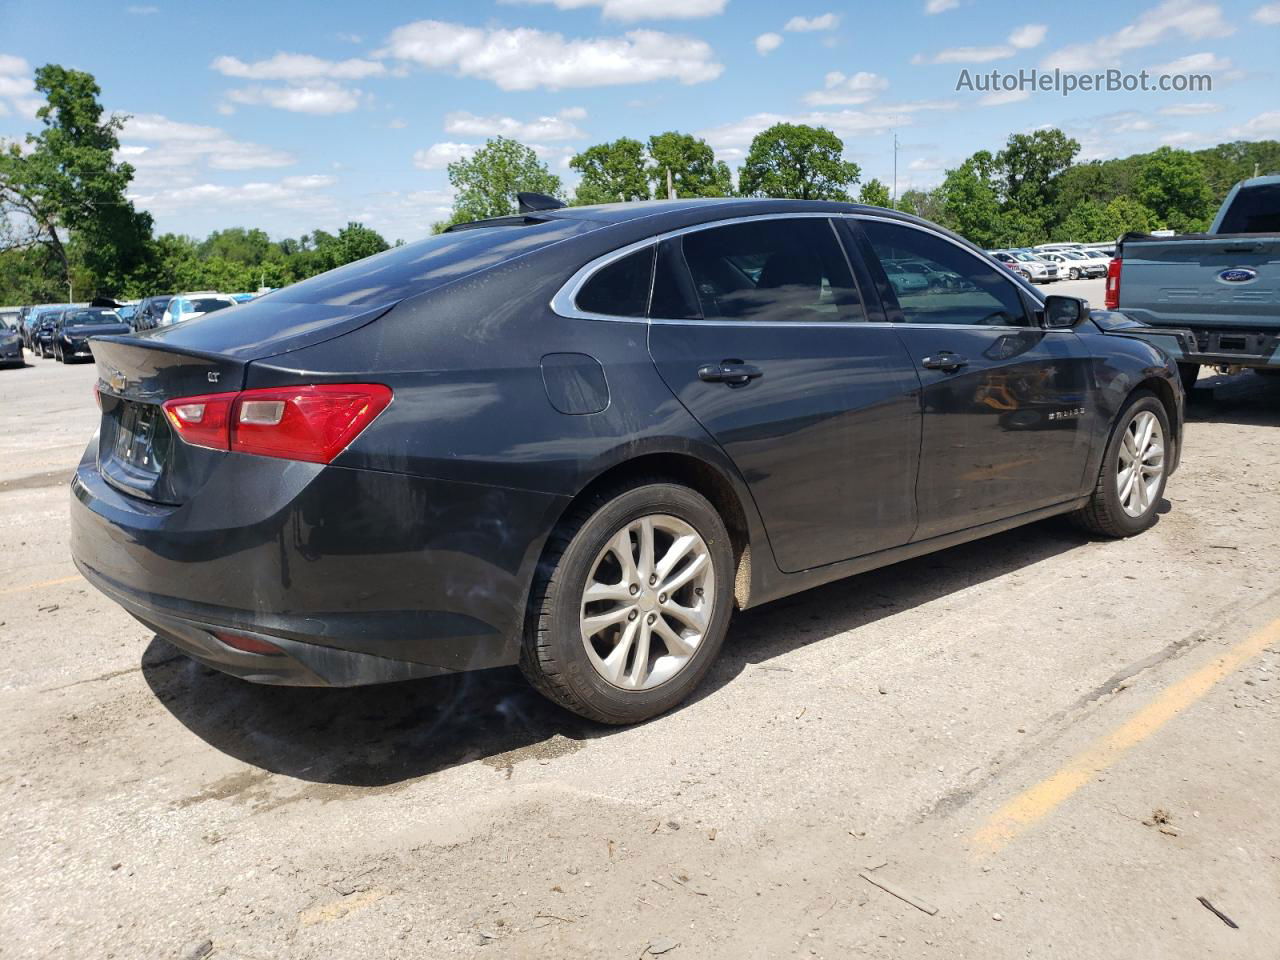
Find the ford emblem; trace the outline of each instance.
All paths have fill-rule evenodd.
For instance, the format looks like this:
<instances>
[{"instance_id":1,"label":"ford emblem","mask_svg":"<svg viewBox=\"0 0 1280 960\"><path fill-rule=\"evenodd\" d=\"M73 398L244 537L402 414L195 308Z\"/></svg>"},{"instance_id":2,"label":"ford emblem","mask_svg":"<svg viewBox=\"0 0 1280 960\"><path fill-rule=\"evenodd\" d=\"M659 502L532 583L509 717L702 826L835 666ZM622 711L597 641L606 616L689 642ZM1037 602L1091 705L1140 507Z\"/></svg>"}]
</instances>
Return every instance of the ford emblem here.
<instances>
[{"instance_id":1,"label":"ford emblem","mask_svg":"<svg viewBox=\"0 0 1280 960\"><path fill-rule=\"evenodd\" d=\"M1243 283L1252 281L1256 279L1258 275L1257 271L1253 269L1240 267L1227 269L1222 271L1217 275L1219 280L1225 283Z\"/></svg>"}]
</instances>

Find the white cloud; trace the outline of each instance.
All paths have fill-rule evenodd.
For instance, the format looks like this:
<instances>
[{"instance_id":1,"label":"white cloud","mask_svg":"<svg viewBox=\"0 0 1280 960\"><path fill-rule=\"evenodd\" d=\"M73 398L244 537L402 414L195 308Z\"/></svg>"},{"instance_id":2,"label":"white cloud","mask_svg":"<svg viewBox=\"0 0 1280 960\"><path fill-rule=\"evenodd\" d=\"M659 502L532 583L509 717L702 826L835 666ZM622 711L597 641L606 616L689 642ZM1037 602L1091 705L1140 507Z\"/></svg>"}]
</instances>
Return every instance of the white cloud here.
<instances>
[{"instance_id":1,"label":"white cloud","mask_svg":"<svg viewBox=\"0 0 1280 960\"><path fill-rule=\"evenodd\" d=\"M1095 41L1063 47L1045 58L1043 65L1046 69L1085 70L1114 66L1126 53L1153 45L1174 34L1190 39L1227 36L1235 30L1225 19L1218 4L1199 2L1195 0L1163 0L1117 32L1105 35Z\"/></svg>"},{"instance_id":2,"label":"white cloud","mask_svg":"<svg viewBox=\"0 0 1280 960\"><path fill-rule=\"evenodd\" d=\"M829 12L814 17L794 16L788 20L783 29L790 32L802 32L825 31L836 29L839 24L840 18L838 14Z\"/></svg>"},{"instance_id":3,"label":"white cloud","mask_svg":"<svg viewBox=\"0 0 1280 960\"><path fill-rule=\"evenodd\" d=\"M133 164L141 173L154 170L171 172L204 164L220 170L240 170L289 166L296 162L296 158L288 152L249 142L235 140L220 128L179 122L158 114L137 114L129 118L120 134L122 158Z\"/></svg>"},{"instance_id":4,"label":"white cloud","mask_svg":"<svg viewBox=\"0 0 1280 960\"><path fill-rule=\"evenodd\" d=\"M859 72L849 76L837 71L831 71L824 76L824 89L807 93L804 98L806 103L813 105L856 105L872 100L889 86L889 81L878 74L867 72Z\"/></svg>"},{"instance_id":5,"label":"white cloud","mask_svg":"<svg viewBox=\"0 0 1280 960\"><path fill-rule=\"evenodd\" d=\"M420 169L428 170L445 168L449 163L471 156L479 147L475 144L450 142L439 142L427 148L418 150L413 155L413 164Z\"/></svg>"},{"instance_id":6,"label":"white cloud","mask_svg":"<svg viewBox=\"0 0 1280 960\"><path fill-rule=\"evenodd\" d=\"M1280 25L1280 3L1270 3L1256 9L1252 15L1252 19L1264 25Z\"/></svg>"},{"instance_id":7,"label":"white cloud","mask_svg":"<svg viewBox=\"0 0 1280 960\"><path fill-rule=\"evenodd\" d=\"M1027 24L1016 29L1009 35L1008 40L1011 45L1019 49L1030 49L1040 45L1043 41L1048 31L1047 25L1039 24Z\"/></svg>"},{"instance_id":8,"label":"white cloud","mask_svg":"<svg viewBox=\"0 0 1280 960\"><path fill-rule=\"evenodd\" d=\"M393 30L388 47L379 54L401 58L427 67L452 68L461 75L488 78L505 90L523 90L543 86L553 88L647 82L660 79L675 79L690 85L715 78L723 69L707 44L697 39L646 30L629 31L626 36L566 41L561 34L528 29L508 30L484 30L436 21L421 21Z\"/></svg>"},{"instance_id":9,"label":"white cloud","mask_svg":"<svg viewBox=\"0 0 1280 960\"><path fill-rule=\"evenodd\" d=\"M1256 139L1280 137L1280 109L1261 113L1239 126L1232 128L1229 132L1232 137L1240 139Z\"/></svg>"},{"instance_id":10,"label":"white cloud","mask_svg":"<svg viewBox=\"0 0 1280 960\"><path fill-rule=\"evenodd\" d=\"M896 127L908 126L912 121L908 113L875 112L847 109L828 111L809 111L796 114L756 113L741 120L700 131L697 135L705 139L724 160L734 155L731 151L747 147L757 133L777 123L791 123L825 127L845 139L851 137L883 134Z\"/></svg>"},{"instance_id":11,"label":"white cloud","mask_svg":"<svg viewBox=\"0 0 1280 960\"><path fill-rule=\"evenodd\" d=\"M160 8L156 6L146 5L134 5L126 7L126 12L132 15L154 15L160 13Z\"/></svg>"},{"instance_id":12,"label":"white cloud","mask_svg":"<svg viewBox=\"0 0 1280 960\"><path fill-rule=\"evenodd\" d=\"M336 182L334 177L323 175L302 175L283 178L277 181L237 184L194 183L156 189L141 188L130 191L129 197L136 204L155 214L170 215L186 210L230 210L239 209L256 212L264 207L299 210L318 215L334 209L332 199L319 193Z\"/></svg>"},{"instance_id":13,"label":"white cloud","mask_svg":"<svg viewBox=\"0 0 1280 960\"><path fill-rule=\"evenodd\" d=\"M518 2L552 4L562 10L600 7L603 18L629 22L643 20L666 19L692 19L718 15L724 11L728 0L500 0L500 2Z\"/></svg>"},{"instance_id":14,"label":"white cloud","mask_svg":"<svg viewBox=\"0 0 1280 960\"><path fill-rule=\"evenodd\" d=\"M1181 57L1170 62L1152 67L1152 72L1167 74L1179 74L1197 72L1219 72L1229 70L1232 66L1232 61L1228 58L1222 58L1211 52L1202 52Z\"/></svg>"},{"instance_id":15,"label":"white cloud","mask_svg":"<svg viewBox=\"0 0 1280 960\"><path fill-rule=\"evenodd\" d=\"M933 15L941 13L959 6L959 0L927 0L925 7L925 13L929 15Z\"/></svg>"},{"instance_id":16,"label":"white cloud","mask_svg":"<svg viewBox=\"0 0 1280 960\"><path fill-rule=\"evenodd\" d=\"M320 79L341 80L351 80L383 75L386 71L385 65L377 61L355 58L338 61L328 60L310 55L279 52L270 58L250 63L231 56L220 56L214 59L210 65L212 69L226 76L239 79L300 81Z\"/></svg>"},{"instance_id":17,"label":"white cloud","mask_svg":"<svg viewBox=\"0 0 1280 960\"><path fill-rule=\"evenodd\" d=\"M523 141L540 140L560 140L581 139L587 135L573 121L585 118L586 112L583 108L569 108L554 115L538 117L530 121L520 121L510 117L495 115L481 116L465 111L446 113L444 127L446 133L469 137L484 137L503 136Z\"/></svg>"},{"instance_id":18,"label":"white cloud","mask_svg":"<svg viewBox=\"0 0 1280 960\"><path fill-rule=\"evenodd\" d=\"M385 48L376 54L415 63L426 68L451 70L459 75L488 79L504 90L553 89L639 83L673 79L688 85L716 79L724 69L708 44L695 38L648 30L633 30L619 36L567 40L562 34L532 29L490 29L425 19L393 29Z\"/></svg>"},{"instance_id":19,"label":"white cloud","mask_svg":"<svg viewBox=\"0 0 1280 960\"><path fill-rule=\"evenodd\" d=\"M29 63L22 57L0 53L0 110L4 114L15 113L27 119L35 119L36 113L44 104L44 100L36 93Z\"/></svg>"},{"instance_id":20,"label":"white cloud","mask_svg":"<svg viewBox=\"0 0 1280 960\"><path fill-rule=\"evenodd\" d=\"M1009 91L999 91L987 94L979 99L978 104L985 107L1000 106L1025 100L1030 97L1030 92L1026 90L1011 90Z\"/></svg>"},{"instance_id":21,"label":"white cloud","mask_svg":"<svg viewBox=\"0 0 1280 960\"><path fill-rule=\"evenodd\" d=\"M314 84L290 85L272 87L255 86L227 91L226 96L230 102L242 105L261 105L289 111L317 115L328 115L353 111L360 105L361 91L329 82L322 81Z\"/></svg>"},{"instance_id":22,"label":"white cloud","mask_svg":"<svg viewBox=\"0 0 1280 960\"><path fill-rule=\"evenodd\" d=\"M780 34L773 32L766 32L756 37L754 43L756 51L761 55L766 55L779 47L783 42L783 38Z\"/></svg>"},{"instance_id":23,"label":"white cloud","mask_svg":"<svg viewBox=\"0 0 1280 960\"><path fill-rule=\"evenodd\" d=\"M1026 24L1015 29L1007 36L1007 43L987 46L964 46L944 49L933 55L917 54L911 59L914 64L983 63L1015 56L1019 51L1033 48L1042 42L1047 33L1047 26L1038 24Z\"/></svg>"},{"instance_id":24,"label":"white cloud","mask_svg":"<svg viewBox=\"0 0 1280 960\"><path fill-rule=\"evenodd\" d=\"M409 124L402 118L393 118L387 125L389 129L393 129L397 130L406 128Z\"/></svg>"},{"instance_id":25,"label":"white cloud","mask_svg":"<svg viewBox=\"0 0 1280 960\"><path fill-rule=\"evenodd\" d=\"M1207 115L1220 112L1224 109L1221 104L1201 102L1197 103L1191 103L1175 104L1161 108L1159 112L1164 115L1177 116L1192 116Z\"/></svg>"}]
</instances>

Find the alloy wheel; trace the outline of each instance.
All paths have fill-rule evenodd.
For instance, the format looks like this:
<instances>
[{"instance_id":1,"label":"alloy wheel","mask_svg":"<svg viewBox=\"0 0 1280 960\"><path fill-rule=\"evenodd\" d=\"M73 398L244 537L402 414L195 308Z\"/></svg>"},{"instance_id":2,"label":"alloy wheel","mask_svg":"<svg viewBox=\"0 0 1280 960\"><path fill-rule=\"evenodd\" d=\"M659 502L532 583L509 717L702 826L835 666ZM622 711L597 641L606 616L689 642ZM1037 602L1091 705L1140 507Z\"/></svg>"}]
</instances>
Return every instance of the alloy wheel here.
<instances>
[{"instance_id":1,"label":"alloy wheel","mask_svg":"<svg viewBox=\"0 0 1280 960\"><path fill-rule=\"evenodd\" d=\"M688 522L667 514L651 514L627 523L610 538L591 564L580 608L580 636L593 667L610 684L628 690L648 690L669 680L682 671L693 658L711 622L716 600L713 560L705 540Z\"/></svg>"},{"instance_id":2,"label":"alloy wheel","mask_svg":"<svg viewBox=\"0 0 1280 960\"><path fill-rule=\"evenodd\" d=\"M1142 409L1130 422L1125 430L1119 452L1116 483L1120 503L1126 514L1132 517L1140 517L1149 510L1159 490L1164 473L1164 440L1162 427L1155 413Z\"/></svg>"}]
</instances>

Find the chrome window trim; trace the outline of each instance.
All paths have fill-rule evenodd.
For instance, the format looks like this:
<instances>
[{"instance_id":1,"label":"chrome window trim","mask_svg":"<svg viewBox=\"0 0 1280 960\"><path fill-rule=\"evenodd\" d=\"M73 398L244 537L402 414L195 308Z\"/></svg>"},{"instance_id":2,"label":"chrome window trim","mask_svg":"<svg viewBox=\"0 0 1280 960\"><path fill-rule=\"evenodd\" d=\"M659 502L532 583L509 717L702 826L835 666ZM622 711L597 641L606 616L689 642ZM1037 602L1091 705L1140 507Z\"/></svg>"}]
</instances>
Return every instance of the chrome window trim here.
<instances>
[{"instance_id":1,"label":"chrome window trim","mask_svg":"<svg viewBox=\"0 0 1280 960\"><path fill-rule=\"evenodd\" d=\"M980 261L984 260L1002 270L1003 266L993 258L975 250L940 231L900 219L857 213L802 211L741 216L691 225L638 240L597 257L580 267L554 294L549 305L554 313L567 319L635 323L741 325L743 320L721 320L629 317L583 311L576 307L576 296L595 273L622 258L651 246L656 247L665 240L708 229L766 220L813 218L878 221L919 230L940 238ZM786 327L910 327L951 329L972 326L963 324L917 324L847 320L843 321L785 322L751 321L752 325ZM1043 307L1043 298L1035 287L1011 276L1003 277L1017 289L1025 289ZM987 331L1039 329L1033 324L1012 326L983 326ZM859 296L865 316L865 301L859 289ZM857 290L857 278L854 274L854 283Z\"/></svg>"}]
</instances>

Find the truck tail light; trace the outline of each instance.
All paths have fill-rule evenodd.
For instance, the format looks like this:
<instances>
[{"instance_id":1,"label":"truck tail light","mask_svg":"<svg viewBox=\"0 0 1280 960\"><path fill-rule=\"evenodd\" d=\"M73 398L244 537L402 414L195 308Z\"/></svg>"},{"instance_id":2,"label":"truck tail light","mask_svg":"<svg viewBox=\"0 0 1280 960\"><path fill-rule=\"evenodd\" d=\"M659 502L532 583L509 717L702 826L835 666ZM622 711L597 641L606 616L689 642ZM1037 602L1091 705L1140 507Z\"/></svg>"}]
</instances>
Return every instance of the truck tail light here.
<instances>
[{"instance_id":1,"label":"truck tail light","mask_svg":"<svg viewBox=\"0 0 1280 960\"><path fill-rule=\"evenodd\" d=\"M1104 304L1107 309L1119 309L1119 301L1122 261L1118 256L1111 260L1108 266Z\"/></svg>"},{"instance_id":2,"label":"truck tail light","mask_svg":"<svg viewBox=\"0 0 1280 960\"><path fill-rule=\"evenodd\" d=\"M195 446L308 462L329 463L357 437L392 401L392 389L380 384L317 384L292 387L258 389L169 400L162 406L178 437Z\"/></svg>"}]
</instances>

